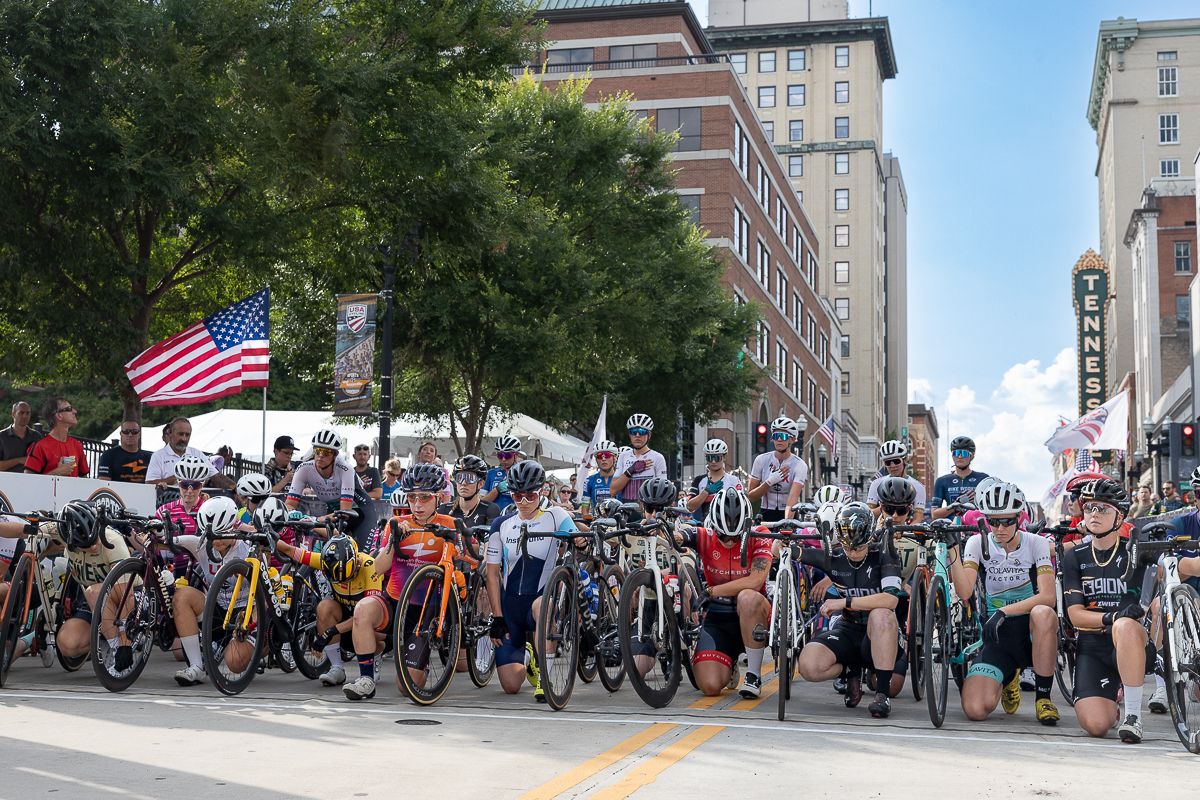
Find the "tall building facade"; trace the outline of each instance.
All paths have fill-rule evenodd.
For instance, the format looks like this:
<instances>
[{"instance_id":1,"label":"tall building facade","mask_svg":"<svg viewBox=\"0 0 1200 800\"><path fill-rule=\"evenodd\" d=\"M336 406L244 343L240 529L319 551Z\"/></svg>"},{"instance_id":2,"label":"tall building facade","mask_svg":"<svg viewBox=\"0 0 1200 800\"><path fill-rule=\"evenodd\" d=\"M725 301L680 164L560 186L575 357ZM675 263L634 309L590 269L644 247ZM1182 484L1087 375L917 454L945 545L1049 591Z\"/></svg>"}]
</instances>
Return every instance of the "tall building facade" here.
<instances>
[{"instance_id":1,"label":"tall building facade","mask_svg":"<svg viewBox=\"0 0 1200 800\"><path fill-rule=\"evenodd\" d=\"M677 192L726 265L723 282L738 303L754 302L764 317L746 355L768 373L754 402L694 430L695 442L721 437L730 446L731 463L748 468L755 454L755 423L783 414L802 420L807 428L803 456L810 466L810 484L833 458L822 460L813 435L827 417L840 416L838 326L832 308L819 293L820 235L789 181L785 163L773 149L753 105L727 57L714 51L689 5L681 0L543 0L538 17L546 22L546 48L527 72L548 87L571 78L588 77L586 99L594 103L620 94L630 95L628 107L660 132L679 132L674 154ZM684 466L685 478L703 466L703 453L697 446L695 458Z\"/></svg>"},{"instance_id":2,"label":"tall building facade","mask_svg":"<svg viewBox=\"0 0 1200 800\"><path fill-rule=\"evenodd\" d=\"M938 473L938 453L939 431L934 409L923 404L906 404L908 439L912 447L911 474L925 486L928 499L932 497L932 492Z\"/></svg>"},{"instance_id":3,"label":"tall building facade","mask_svg":"<svg viewBox=\"0 0 1200 800\"><path fill-rule=\"evenodd\" d=\"M1124 18L1100 23L1086 117L1095 133L1098 152L1095 172L1099 189L1100 255L1111 271L1113 300L1108 310L1107 374L1110 394L1136 369L1138 339L1135 316L1138 292L1135 288L1132 258L1126 235L1133 211L1142 204L1143 192L1155 178L1194 177L1195 156L1200 146L1200 19L1145 21ZM1150 409L1138 408L1139 419Z\"/></svg>"},{"instance_id":4,"label":"tall building facade","mask_svg":"<svg viewBox=\"0 0 1200 800\"><path fill-rule=\"evenodd\" d=\"M845 0L710 0L710 27L705 30L717 51L728 54L822 241L819 288L832 305L843 330L837 346L842 361L838 387L844 407L853 413L860 443L856 459L863 464L876 464L878 443L907 425L907 390L905 258L907 203L899 160L883 150L883 83L896 75L895 57L887 18L850 19Z\"/></svg>"}]
</instances>

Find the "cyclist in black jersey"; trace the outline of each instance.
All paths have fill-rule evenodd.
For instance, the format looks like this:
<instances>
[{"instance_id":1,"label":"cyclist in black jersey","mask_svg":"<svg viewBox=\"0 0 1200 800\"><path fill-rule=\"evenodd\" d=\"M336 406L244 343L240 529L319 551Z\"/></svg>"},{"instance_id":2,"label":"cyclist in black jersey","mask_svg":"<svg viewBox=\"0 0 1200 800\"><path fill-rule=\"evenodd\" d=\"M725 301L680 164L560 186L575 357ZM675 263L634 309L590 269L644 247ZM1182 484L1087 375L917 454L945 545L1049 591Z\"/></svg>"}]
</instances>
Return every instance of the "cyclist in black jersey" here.
<instances>
[{"instance_id":1,"label":"cyclist in black jersey","mask_svg":"<svg viewBox=\"0 0 1200 800\"><path fill-rule=\"evenodd\" d=\"M496 504L483 500L481 491L488 469L487 464L481 457L469 454L461 458L455 463L453 472L456 497L451 503L442 504L438 509L439 513L462 519L468 527L480 525L489 525L500 515L500 509Z\"/></svg>"},{"instance_id":2,"label":"cyclist in black jersey","mask_svg":"<svg viewBox=\"0 0 1200 800\"><path fill-rule=\"evenodd\" d=\"M1131 502L1127 492L1114 480L1104 479L1091 482L1082 487L1080 499L1084 514L1082 526L1093 538L1065 553L1062 570L1064 609L1078 633L1078 654L1075 675L1075 713L1082 728L1091 736L1103 737L1122 716L1117 703L1117 689L1124 688L1124 716L1118 732L1123 743L1138 743L1142 740L1141 706L1145 674L1152 669L1155 653L1140 619L1146 614L1139 600L1145 567L1137 568L1128 584L1124 579L1129 554L1126 540L1119 535Z\"/></svg>"},{"instance_id":3,"label":"cyclist in black jersey","mask_svg":"<svg viewBox=\"0 0 1200 800\"><path fill-rule=\"evenodd\" d=\"M846 667L851 670L845 701L847 707L856 707L862 698L861 671L864 667L872 669L876 680L876 695L868 710L875 718L886 718L890 713L890 698L902 689L903 676L898 676L899 685L893 679L899 644L899 628L895 612L902 592L899 563L888 542L875 543L874 519L868 507L861 502L847 504L838 514L835 529L840 547L830 555L812 547L801 550L801 562L824 570L842 596L824 601L820 611L825 617L840 615L831 628L819 634L803 648L798 663L800 674L806 681L821 682L838 678Z\"/></svg>"}]
</instances>

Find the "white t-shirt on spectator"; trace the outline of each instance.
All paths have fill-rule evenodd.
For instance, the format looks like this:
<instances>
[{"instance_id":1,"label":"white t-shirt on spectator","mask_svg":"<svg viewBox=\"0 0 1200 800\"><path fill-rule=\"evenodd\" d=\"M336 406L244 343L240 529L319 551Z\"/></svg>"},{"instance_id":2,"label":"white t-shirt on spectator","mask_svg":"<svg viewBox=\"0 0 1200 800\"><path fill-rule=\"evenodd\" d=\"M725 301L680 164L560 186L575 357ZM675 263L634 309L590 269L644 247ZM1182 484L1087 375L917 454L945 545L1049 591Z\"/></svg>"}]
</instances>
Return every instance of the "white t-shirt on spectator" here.
<instances>
[{"instance_id":1,"label":"white t-shirt on spectator","mask_svg":"<svg viewBox=\"0 0 1200 800\"><path fill-rule=\"evenodd\" d=\"M212 467L209 457L198 449L188 446L183 454L178 454L168 445L153 453L146 471L145 481L150 482L174 477L174 466L185 456L191 455L202 459L209 468L208 478L216 473L216 469Z\"/></svg>"}]
</instances>

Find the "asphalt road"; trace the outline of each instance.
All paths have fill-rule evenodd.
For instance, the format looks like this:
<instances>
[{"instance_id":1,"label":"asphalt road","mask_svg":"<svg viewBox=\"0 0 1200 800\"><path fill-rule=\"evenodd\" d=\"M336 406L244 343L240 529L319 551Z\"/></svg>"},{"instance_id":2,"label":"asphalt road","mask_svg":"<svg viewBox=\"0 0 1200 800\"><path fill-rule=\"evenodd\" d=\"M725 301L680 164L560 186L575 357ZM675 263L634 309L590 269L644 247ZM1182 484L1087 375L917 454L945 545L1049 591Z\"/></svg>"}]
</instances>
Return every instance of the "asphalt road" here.
<instances>
[{"instance_id":1,"label":"asphalt road","mask_svg":"<svg viewBox=\"0 0 1200 800\"><path fill-rule=\"evenodd\" d=\"M1168 796L1200 777L1200 758L1186 753L1171 732L1168 717L1145 714L1146 740L1137 746L1086 738L1077 727L1070 708L1056 696L1065 719L1054 729L1035 723L1030 693L1014 717L997 716L979 725L964 719L953 688L945 727L936 730L906 687L887 721L870 719L865 705L848 711L829 685L794 684L786 723L776 720L776 682L770 674L759 701L743 701L733 694L705 700L685 682L672 707L656 711L644 706L628 686L611 696L598 684L578 685L569 708L559 713L534 702L527 686L518 696L503 695L496 683L477 690L463 673L436 707L419 707L399 697L390 659L378 665L385 679L375 700L359 704L300 676L268 672L239 697L222 697L209 684L183 690L171 679L175 664L158 652L137 685L124 694L110 694L97 684L89 666L71 675L27 657L14 666L0 697L0 747L5 765L0 800L20 798L347 798L360 797L571 798L738 797L769 792L778 797L900 798L973 797L1087 797L1133 787L1142 796Z\"/></svg>"}]
</instances>

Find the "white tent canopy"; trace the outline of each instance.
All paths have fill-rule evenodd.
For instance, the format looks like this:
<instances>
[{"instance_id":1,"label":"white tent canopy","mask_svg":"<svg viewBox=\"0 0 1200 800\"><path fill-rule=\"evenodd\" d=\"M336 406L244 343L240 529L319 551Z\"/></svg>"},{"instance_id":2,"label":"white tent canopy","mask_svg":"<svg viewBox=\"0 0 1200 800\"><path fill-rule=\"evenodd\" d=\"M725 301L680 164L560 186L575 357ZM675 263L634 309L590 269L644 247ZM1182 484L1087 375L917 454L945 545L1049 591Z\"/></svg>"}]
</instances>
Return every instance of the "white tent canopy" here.
<instances>
[{"instance_id":1,"label":"white tent canopy","mask_svg":"<svg viewBox=\"0 0 1200 800\"><path fill-rule=\"evenodd\" d=\"M313 434L322 427L333 427L342 437L347 449L361 443L370 444L374 453L378 446L378 423L363 427L334 417L328 411L267 411L265 416L266 454L261 453L263 436L264 416L261 410L224 409L189 418L193 428L190 445L212 454L225 444L249 460L262 461L270 457L273 443L278 436L291 435L302 452L306 450ZM519 437L527 454L538 459L548 468L575 466L581 459L588 443L560 432L531 417L515 414L496 413L487 427L483 450L490 456L494 438L507 433ZM451 462L457 455L450 433L447 417L425 421L402 417L393 419L391 430L391 452L406 463L424 441L435 441L442 458ZM143 435L143 447L152 451L160 445L159 428L147 428ZM107 439L118 439L119 431L114 430Z\"/></svg>"}]
</instances>

